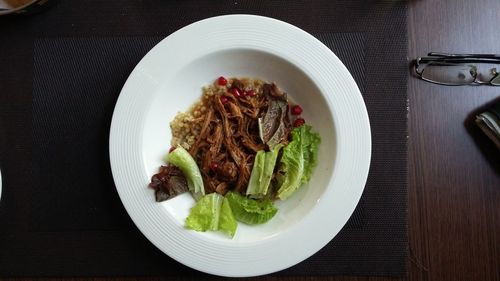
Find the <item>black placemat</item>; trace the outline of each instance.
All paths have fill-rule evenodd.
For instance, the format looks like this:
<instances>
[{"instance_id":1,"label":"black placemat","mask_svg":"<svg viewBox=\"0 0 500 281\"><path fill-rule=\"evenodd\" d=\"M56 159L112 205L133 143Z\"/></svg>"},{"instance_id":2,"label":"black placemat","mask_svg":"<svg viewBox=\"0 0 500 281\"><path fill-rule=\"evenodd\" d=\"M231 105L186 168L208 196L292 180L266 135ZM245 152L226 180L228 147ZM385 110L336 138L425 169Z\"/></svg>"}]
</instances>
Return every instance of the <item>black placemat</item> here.
<instances>
[{"instance_id":1,"label":"black placemat","mask_svg":"<svg viewBox=\"0 0 500 281\"><path fill-rule=\"evenodd\" d=\"M196 18L187 11L194 7L194 1L185 1L170 13L186 14L188 18L176 17L166 20L154 11L147 18L148 6L141 6L131 14L134 3L122 5L112 1L95 15L95 22L105 25L92 31L93 24L71 9L84 6L77 0L73 5L63 2L48 14L27 20L15 20L0 28L0 34L10 34L9 24L27 30L25 36L11 36L8 43L0 45L0 163L3 179L3 194L0 203L0 276L85 276L134 275L194 275L198 273L170 259L147 241L131 222L119 200L111 176L107 146L111 116L115 101L126 78L143 55L168 33ZM339 1L333 6L326 1L304 15L318 15L316 19L298 16L298 1L283 6L288 13L275 11L278 2L243 1L239 7L231 2L236 10L266 14L286 20L311 31L337 54L350 70L361 89L370 115L373 143L372 163L365 192L353 216L335 239L311 258L277 275L380 275L397 276L405 274L406 234L406 72L405 3L394 1L383 3L365 2L372 11L359 3ZM114 26L106 25L105 16L113 12L134 20L135 25ZM356 16L369 16L351 24L341 14L349 10ZM207 6L204 15L208 16L228 8ZM163 24L165 31L148 30L152 21ZM148 36L126 37L122 35L138 35L142 29ZM393 37L387 41L384 32L389 30ZM360 21L371 23L362 28ZM154 1L154 5L168 5ZM332 13L325 16L324 9ZM201 2L201 9L208 4Z\"/></svg>"}]
</instances>

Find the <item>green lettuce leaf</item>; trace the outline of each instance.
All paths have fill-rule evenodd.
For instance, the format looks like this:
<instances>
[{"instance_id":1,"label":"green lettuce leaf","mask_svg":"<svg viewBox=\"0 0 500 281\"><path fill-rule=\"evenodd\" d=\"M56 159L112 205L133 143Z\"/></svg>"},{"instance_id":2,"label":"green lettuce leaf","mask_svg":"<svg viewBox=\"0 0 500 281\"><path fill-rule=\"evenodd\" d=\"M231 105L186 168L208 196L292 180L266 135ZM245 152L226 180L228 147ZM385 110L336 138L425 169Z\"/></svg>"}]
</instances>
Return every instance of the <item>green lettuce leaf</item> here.
<instances>
[{"instance_id":1,"label":"green lettuce leaf","mask_svg":"<svg viewBox=\"0 0 500 281\"><path fill-rule=\"evenodd\" d=\"M234 216L229 202L227 198L224 198L222 203L219 220L219 230L227 234L231 237L233 237L236 231L237 227L237 222Z\"/></svg>"},{"instance_id":2,"label":"green lettuce leaf","mask_svg":"<svg viewBox=\"0 0 500 281\"><path fill-rule=\"evenodd\" d=\"M195 200L199 200L205 193L202 176L198 167L195 161L192 157L187 150L185 150L182 146L178 146L178 147L167 155L166 161L172 164L180 169L183 173L186 178L188 185L190 191L195 199Z\"/></svg>"},{"instance_id":3,"label":"green lettuce leaf","mask_svg":"<svg viewBox=\"0 0 500 281\"><path fill-rule=\"evenodd\" d=\"M218 193L212 193L205 196L201 197L194 207L191 208L189 216L186 219L185 224L186 228L202 232L209 230L210 231L221 231L227 234L231 237L233 237L237 228L237 223L233 214L228 200Z\"/></svg>"},{"instance_id":4,"label":"green lettuce leaf","mask_svg":"<svg viewBox=\"0 0 500 281\"><path fill-rule=\"evenodd\" d=\"M203 232L209 230L216 231L218 230L220 213L223 197L216 193L212 193L202 197L198 201L195 206L191 208L190 213L185 222L185 226L190 229Z\"/></svg>"},{"instance_id":5,"label":"green lettuce leaf","mask_svg":"<svg viewBox=\"0 0 500 281\"><path fill-rule=\"evenodd\" d=\"M269 187L276 163L277 158L280 150L283 146L282 144L277 144L271 152L258 151L255 158L249 182L246 193L248 195L252 195L252 197L263 197L267 194Z\"/></svg>"},{"instance_id":6,"label":"green lettuce leaf","mask_svg":"<svg viewBox=\"0 0 500 281\"><path fill-rule=\"evenodd\" d=\"M256 194L254 195L261 193L261 179L264 172L265 164L265 151L262 150L257 152L254 162L250 177L249 182L246 193L247 195L252 194Z\"/></svg>"},{"instance_id":7,"label":"green lettuce leaf","mask_svg":"<svg viewBox=\"0 0 500 281\"><path fill-rule=\"evenodd\" d=\"M249 224L261 224L266 222L270 220L277 213L278 209L274 205L272 201L268 199L262 200L257 200L246 197L236 192L229 191L226 195L232 211L234 215L237 220Z\"/></svg>"},{"instance_id":8,"label":"green lettuce leaf","mask_svg":"<svg viewBox=\"0 0 500 281\"><path fill-rule=\"evenodd\" d=\"M306 183L310 180L312 173L314 169L317 164L317 156L320 142L320 138L319 134L312 132L312 126L308 125L302 125L300 130L303 130L301 134L302 138L303 138L302 143L303 150L302 150L304 157L304 173L301 179L302 184Z\"/></svg>"},{"instance_id":9,"label":"green lettuce leaf","mask_svg":"<svg viewBox=\"0 0 500 281\"><path fill-rule=\"evenodd\" d=\"M317 163L317 154L320 141L320 136L316 133L312 132L312 127L309 125L304 125L292 130L292 140L283 150L283 154L280 163L277 179L279 187L277 193L277 197L283 200L290 196L303 184L309 182L313 169Z\"/></svg>"}]
</instances>

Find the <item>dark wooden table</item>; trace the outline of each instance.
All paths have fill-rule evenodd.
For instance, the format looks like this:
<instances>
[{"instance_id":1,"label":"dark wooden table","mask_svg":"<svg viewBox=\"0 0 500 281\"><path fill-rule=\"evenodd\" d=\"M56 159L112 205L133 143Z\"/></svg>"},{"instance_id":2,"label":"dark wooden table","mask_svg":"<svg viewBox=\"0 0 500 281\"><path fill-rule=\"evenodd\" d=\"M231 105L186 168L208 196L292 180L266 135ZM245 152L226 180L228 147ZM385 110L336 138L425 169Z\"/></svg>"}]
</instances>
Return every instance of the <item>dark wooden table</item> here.
<instances>
[{"instance_id":1,"label":"dark wooden table","mask_svg":"<svg viewBox=\"0 0 500 281\"><path fill-rule=\"evenodd\" d=\"M471 121L471 117L489 103L500 99L500 87L477 86L449 87L430 84L413 77L409 68L408 75L409 119L408 123L409 139L408 157L409 161L409 207L408 216L409 254L407 259L408 277L400 279L365 277L319 277L283 278L289 280L357 280L361 281L376 280L475 280L479 281L500 280L500 234L500 153L476 127ZM431 51L438 51L458 53L500 53L500 0L411 0L409 4L408 21L408 33L409 45L408 62ZM276 280L282 278L270 277L259 277L255 280ZM156 280L156 278L128 278L128 280Z\"/></svg>"},{"instance_id":2,"label":"dark wooden table","mask_svg":"<svg viewBox=\"0 0 500 281\"><path fill-rule=\"evenodd\" d=\"M408 85L408 92L410 103L409 128L409 200L408 229L409 237L408 280L500 280L500 153L480 133L471 122L471 117L485 105L500 98L500 87L448 87L435 85L410 77ZM500 20L500 0L471 1L467 0L412 0L410 4L408 17L409 59L424 54L429 51L441 51L459 53L500 53L500 40L497 34Z\"/></svg>"}]
</instances>

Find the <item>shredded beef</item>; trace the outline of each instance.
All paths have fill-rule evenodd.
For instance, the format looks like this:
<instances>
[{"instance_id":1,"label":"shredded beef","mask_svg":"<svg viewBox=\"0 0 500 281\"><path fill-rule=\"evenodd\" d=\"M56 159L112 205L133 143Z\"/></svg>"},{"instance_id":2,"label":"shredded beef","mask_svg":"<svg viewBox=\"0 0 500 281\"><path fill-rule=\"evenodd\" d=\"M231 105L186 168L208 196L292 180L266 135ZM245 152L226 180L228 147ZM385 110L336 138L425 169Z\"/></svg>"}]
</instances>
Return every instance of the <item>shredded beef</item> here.
<instances>
[{"instance_id":1,"label":"shredded beef","mask_svg":"<svg viewBox=\"0 0 500 281\"><path fill-rule=\"evenodd\" d=\"M278 143L286 143L291 126L288 116L288 104L286 94L274 84L264 84L262 89L252 89L252 85L246 85L243 80L233 79L231 85L224 94L215 94L204 97L204 104L208 110L200 117L200 130L193 145L189 148L189 152L194 158L200 169L204 184L206 194L214 192L224 194L230 190L234 190L244 194L248 185L255 156L258 151L267 150ZM236 89L241 93L246 93L246 90L255 90L253 94L237 96L231 94L231 89ZM165 184L156 178L156 183L150 183L159 189ZM264 130L264 139L260 138L259 119ZM170 196L157 191L162 198Z\"/></svg>"}]
</instances>

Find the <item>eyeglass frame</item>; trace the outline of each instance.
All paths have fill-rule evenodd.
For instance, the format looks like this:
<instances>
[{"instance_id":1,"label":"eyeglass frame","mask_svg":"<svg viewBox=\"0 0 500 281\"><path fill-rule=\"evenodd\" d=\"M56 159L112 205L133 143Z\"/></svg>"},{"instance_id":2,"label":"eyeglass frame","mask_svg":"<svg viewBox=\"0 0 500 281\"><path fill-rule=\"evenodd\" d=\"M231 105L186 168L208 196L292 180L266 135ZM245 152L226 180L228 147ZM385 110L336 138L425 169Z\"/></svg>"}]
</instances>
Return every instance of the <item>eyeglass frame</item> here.
<instances>
[{"instance_id":1,"label":"eyeglass frame","mask_svg":"<svg viewBox=\"0 0 500 281\"><path fill-rule=\"evenodd\" d=\"M430 64L439 65L462 65L466 63L481 63L500 64L500 55L490 54L454 54L434 52L430 52L427 57L418 57L415 61L414 67L415 73L418 77L425 81L442 85L454 86L475 85L485 85L500 86L500 84L492 83L492 82L500 77L500 73L494 68L492 69L493 77L488 81L482 81L477 79L477 67L474 65L468 65L475 72L470 74L473 76L474 80L468 83L449 83L432 80L423 77L424 68L419 72L418 70L421 65L432 65Z\"/></svg>"}]
</instances>

